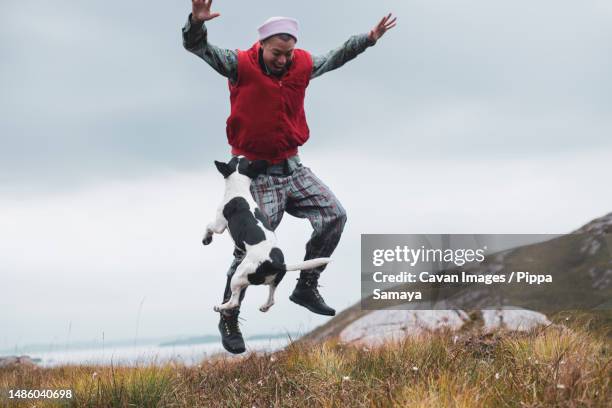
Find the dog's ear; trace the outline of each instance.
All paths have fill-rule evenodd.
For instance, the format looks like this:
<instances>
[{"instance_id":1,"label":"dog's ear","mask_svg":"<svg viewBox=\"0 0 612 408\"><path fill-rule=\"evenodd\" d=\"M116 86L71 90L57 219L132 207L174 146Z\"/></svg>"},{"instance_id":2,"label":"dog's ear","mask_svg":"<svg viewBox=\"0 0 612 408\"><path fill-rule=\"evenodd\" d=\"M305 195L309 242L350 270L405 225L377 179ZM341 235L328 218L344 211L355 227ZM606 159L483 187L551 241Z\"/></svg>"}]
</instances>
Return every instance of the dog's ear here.
<instances>
[{"instance_id":1,"label":"dog's ear","mask_svg":"<svg viewBox=\"0 0 612 408\"><path fill-rule=\"evenodd\" d=\"M249 174L247 175L251 178L255 178L259 175L265 172L268 167L268 162L265 160L254 160L249 163L247 170Z\"/></svg>"},{"instance_id":2,"label":"dog's ear","mask_svg":"<svg viewBox=\"0 0 612 408\"><path fill-rule=\"evenodd\" d=\"M216 167L221 174L222 174L224 178L227 178L233 171L227 163L220 162L215 160L214 162Z\"/></svg>"}]
</instances>

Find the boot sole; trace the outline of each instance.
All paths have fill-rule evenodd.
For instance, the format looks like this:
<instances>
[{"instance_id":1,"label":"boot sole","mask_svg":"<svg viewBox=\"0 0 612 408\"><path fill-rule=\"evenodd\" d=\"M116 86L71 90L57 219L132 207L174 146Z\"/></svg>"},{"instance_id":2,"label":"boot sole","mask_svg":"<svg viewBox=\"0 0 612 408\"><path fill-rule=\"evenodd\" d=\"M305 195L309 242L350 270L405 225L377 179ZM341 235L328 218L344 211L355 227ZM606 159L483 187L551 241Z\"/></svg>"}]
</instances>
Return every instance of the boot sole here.
<instances>
[{"instance_id":1,"label":"boot sole","mask_svg":"<svg viewBox=\"0 0 612 408\"><path fill-rule=\"evenodd\" d=\"M328 316L335 316L335 309L331 312L323 312L312 308L310 305L303 303L296 298L292 295L290 295L289 299L293 302L308 309L310 311L316 314Z\"/></svg>"},{"instance_id":2,"label":"boot sole","mask_svg":"<svg viewBox=\"0 0 612 408\"><path fill-rule=\"evenodd\" d=\"M233 354L240 354L245 352L247 348L243 348L233 349L227 346L227 344L222 341L222 345L226 351L227 351Z\"/></svg>"}]
</instances>

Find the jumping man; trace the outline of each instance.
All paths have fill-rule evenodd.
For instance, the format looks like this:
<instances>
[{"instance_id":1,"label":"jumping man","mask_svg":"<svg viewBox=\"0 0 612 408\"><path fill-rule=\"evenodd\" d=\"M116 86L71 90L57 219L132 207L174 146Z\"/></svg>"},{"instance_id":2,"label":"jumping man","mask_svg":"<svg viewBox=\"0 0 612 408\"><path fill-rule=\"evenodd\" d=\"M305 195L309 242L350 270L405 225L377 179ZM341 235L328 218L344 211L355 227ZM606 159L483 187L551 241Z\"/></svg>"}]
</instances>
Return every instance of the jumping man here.
<instances>
[{"instance_id":1,"label":"jumping man","mask_svg":"<svg viewBox=\"0 0 612 408\"><path fill-rule=\"evenodd\" d=\"M295 47L299 37L297 20L285 17L272 17L258 28L258 40L249 50L232 50L220 48L208 43L206 22L221 15L211 11L212 0L192 0L192 11L182 31L184 48L201 58L229 81L231 110L226 129L232 155L242 155L251 160L266 160L269 164L267 172L254 179L251 186L251 194L273 230L277 228L284 213L309 220L314 230L306 246L305 260L322 257L329 257L337 246L347 218L345 210L329 188L306 167L302 166L297 149L309 139L309 132L304 110L305 92L310 80L341 66L375 44L387 31L397 24L390 14L382 18L376 26L367 33L352 36L341 46L321 56L312 56L309 52ZM302 271L290 300L318 314L333 316L336 311L325 303L317 288L319 277L325 266L312 270ZM238 324L239 308L221 313L219 325L223 345L230 353L242 353L246 349ZM233 263L228 271L223 303L229 299L231 278L245 253L235 247ZM244 289L239 300L244 297Z\"/></svg>"}]
</instances>

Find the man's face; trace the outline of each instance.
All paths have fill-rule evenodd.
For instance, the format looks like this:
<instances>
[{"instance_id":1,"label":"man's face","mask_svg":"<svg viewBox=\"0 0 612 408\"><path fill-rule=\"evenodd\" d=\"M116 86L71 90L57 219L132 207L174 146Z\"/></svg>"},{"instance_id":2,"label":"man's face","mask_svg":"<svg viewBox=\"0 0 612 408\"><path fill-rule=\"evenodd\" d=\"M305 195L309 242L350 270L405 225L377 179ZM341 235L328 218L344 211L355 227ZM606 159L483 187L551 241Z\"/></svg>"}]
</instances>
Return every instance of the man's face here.
<instances>
[{"instance_id":1,"label":"man's face","mask_svg":"<svg viewBox=\"0 0 612 408\"><path fill-rule=\"evenodd\" d=\"M278 37L274 36L263 41L261 45L263 52L263 59L265 64L273 74L279 74L283 72L292 58L296 40L290 39L286 41Z\"/></svg>"}]
</instances>

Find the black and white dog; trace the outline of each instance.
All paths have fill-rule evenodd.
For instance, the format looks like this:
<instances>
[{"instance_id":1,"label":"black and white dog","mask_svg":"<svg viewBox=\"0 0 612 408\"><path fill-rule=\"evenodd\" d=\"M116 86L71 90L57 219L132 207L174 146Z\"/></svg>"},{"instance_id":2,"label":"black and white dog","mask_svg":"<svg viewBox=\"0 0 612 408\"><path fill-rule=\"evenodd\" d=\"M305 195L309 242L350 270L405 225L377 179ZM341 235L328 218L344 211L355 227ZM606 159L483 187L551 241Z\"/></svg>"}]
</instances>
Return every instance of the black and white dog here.
<instances>
[{"instance_id":1,"label":"black and white dog","mask_svg":"<svg viewBox=\"0 0 612 408\"><path fill-rule=\"evenodd\" d=\"M213 308L217 312L238 307L241 290L251 284L256 285L265 284L269 285L269 295L267 301L259 309L265 313L274 303L274 292L287 271L304 270L324 265L330 262L330 258L318 258L304 261L294 265L285 265L283 253L277 246L277 241L274 233L252 197L250 190L251 180L266 170L268 162L261 160L251 162L243 156L234 157L227 163L215 161L215 165L225 179L225 192L223 200L217 211L215 220L208 225L202 242L205 246L211 243L214 233L221 234L227 227L236 246L247 253L230 281L231 297L227 302Z\"/></svg>"}]
</instances>

